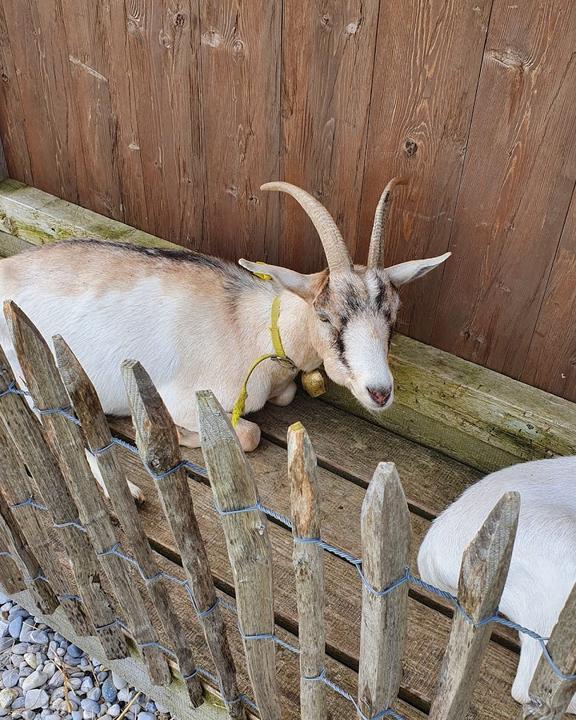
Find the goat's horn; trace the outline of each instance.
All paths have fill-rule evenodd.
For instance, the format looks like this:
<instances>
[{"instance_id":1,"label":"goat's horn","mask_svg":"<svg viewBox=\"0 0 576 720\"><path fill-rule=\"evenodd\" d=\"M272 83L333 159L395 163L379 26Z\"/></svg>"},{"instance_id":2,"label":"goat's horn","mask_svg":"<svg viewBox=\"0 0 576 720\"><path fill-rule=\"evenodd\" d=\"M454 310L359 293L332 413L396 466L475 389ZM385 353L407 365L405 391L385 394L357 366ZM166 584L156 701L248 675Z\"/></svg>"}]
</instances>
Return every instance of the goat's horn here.
<instances>
[{"instance_id":1,"label":"goat's horn","mask_svg":"<svg viewBox=\"0 0 576 720\"><path fill-rule=\"evenodd\" d=\"M299 203L311 220L315 227L322 243L330 272L334 273L351 270L353 265L345 243L339 230L331 215L323 205L311 195L302 189L287 182L276 181L263 184L260 189L266 191L272 190L284 192L290 195Z\"/></svg>"},{"instance_id":2,"label":"goat's horn","mask_svg":"<svg viewBox=\"0 0 576 720\"><path fill-rule=\"evenodd\" d=\"M369 249L367 263L367 267L372 268L382 266L384 258L384 245L382 236L382 232L388 216L391 202L391 191L396 185L405 184L405 179L396 177L389 181L381 195L376 208Z\"/></svg>"}]
</instances>

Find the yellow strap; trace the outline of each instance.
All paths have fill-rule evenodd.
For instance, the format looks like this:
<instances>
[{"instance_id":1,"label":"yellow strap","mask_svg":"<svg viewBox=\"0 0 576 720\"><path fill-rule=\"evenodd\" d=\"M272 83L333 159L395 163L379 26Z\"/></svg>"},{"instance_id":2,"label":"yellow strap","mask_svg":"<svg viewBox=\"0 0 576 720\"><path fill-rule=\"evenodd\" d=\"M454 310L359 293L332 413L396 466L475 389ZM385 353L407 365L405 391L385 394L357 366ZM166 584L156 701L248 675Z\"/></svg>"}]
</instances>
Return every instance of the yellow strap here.
<instances>
[{"instance_id":1,"label":"yellow strap","mask_svg":"<svg viewBox=\"0 0 576 720\"><path fill-rule=\"evenodd\" d=\"M280 303L280 297L276 296L272 302L271 313L271 324L269 329L274 352L269 354L262 355L255 360L250 367L246 375L239 393L233 407L231 418L232 426L236 427L241 416L244 412L248 394L247 385L252 374L258 365L268 359L279 359L284 361L293 368L297 368L295 364L285 353L281 339L279 327Z\"/></svg>"}]
</instances>

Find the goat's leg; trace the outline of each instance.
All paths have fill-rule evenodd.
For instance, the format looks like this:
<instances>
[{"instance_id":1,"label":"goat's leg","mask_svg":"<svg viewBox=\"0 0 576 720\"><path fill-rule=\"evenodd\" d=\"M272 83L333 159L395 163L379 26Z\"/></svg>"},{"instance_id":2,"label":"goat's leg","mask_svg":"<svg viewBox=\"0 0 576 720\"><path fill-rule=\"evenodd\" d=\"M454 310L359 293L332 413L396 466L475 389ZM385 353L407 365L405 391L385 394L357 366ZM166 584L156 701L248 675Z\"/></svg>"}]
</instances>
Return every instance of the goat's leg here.
<instances>
[{"instance_id":1,"label":"goat's leg","mask_svg":"<svg viewBox=\"0 0 576 720\"><path fill-rule=\"evenodd\" d=\"M291 381L281 392L274 396L269 398L268 402L277 406L286 406L290 404L293 400L297 391L297 386L295 382Z\"/></svg>"},{"instance_id":2,"label":"goat's leg","mask_svg":"<svg viewBox=\"0 0 576 720\"><path fill-rule=\"evenodd\" d=\"M260 428L255 423L241 418L238 423L236 430L242 449L246 452L251 452L257 448L260 441ZM180 446L190 448L196 448L200 447L200 436L198 431L190 430L187 427L177 426Z\"/></svg>"}]
</instances>

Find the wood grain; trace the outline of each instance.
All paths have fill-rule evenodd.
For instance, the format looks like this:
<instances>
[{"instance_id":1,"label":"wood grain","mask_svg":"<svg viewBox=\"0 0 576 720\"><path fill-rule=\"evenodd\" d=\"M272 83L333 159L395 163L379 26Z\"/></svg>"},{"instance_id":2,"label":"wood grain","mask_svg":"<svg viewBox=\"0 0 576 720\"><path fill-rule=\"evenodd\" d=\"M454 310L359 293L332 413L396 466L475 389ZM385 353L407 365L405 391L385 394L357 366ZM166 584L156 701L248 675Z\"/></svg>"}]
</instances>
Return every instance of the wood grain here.
<instances>
[{"instance_id":1,"label":"wood grain","mask_svg":"<svg viewBox=\"0 0 576 720\"><path fill-rule=\"evenodd\" d=\"M43 426L47 444L54 455L47 462L47 468L35 466L39 459L26 445L20 446L21 455L25 456L43 497L61 531L74 571L79 593L91 617L98 636L110 658L124 657L128 651L124 636L117 621L117 613L102 585L100 575L102 569L95 554L94 535L84 531L79 526L80 508L74 503L81 500L73 484L65 482L76 470L71 454L78 455L79 448L70 430L70 423L59 415L46 414ZM45 341L25 314L13 302L5 302L4 312L27 387L37 407L43 409L58 408L69 404L66 392L58 387L59 376L54 360ZM83 518L93 527L92 519L97 513L83 513ZM20 442L17 435L12 435L16 443ZM83 446L80 455L85 462ZM53 423L57 417L62 423ZM27 441L29 436L24 432Z\"/></svg>"},{"instance_id":2,"label":"wood grain","mask_svg":"<svg viewBox=\"0 0 576 720\"><path fill-rule=\"evenodd\" d=\"M167 518L180 552L192 593L194 605L222 685L222 689L230 717L242 720L245 716L244 708L238 700L239 696L236 678L236 672L219 606L203 539L199 529L184 469L177 469L181 461L177 430L160 396L144 368L137 361L125 361L122 365L122 374L130 403L138 448L144 464L155 477L156 489L162 505L163 517Z\"/></svg>"},{"instance_id":3,"label":"wood grain","mask_svg":"<svg viewBox=\"0 0 576 720\"><path fill-rule=\"evenodd\" d=\"M542 655L530 684L529 690L530 700L523 708L524 717L533 720L562 720L576 690L576 680L562 679L554 672L546 658ZM576 625L576 583L567 599L549 639L546 644L547 652L561 673L567 676L576 676L576 640L574 636L574 629Z\"/></svg>"},{"instance_id":4,"label":"wood grain","mask_svg":"<svg viewBox=\"0 0 576 720\"><path fill-rule=\"evenodd\" d=\"M431 343L516 378L521 374L576 179L576 147L572 141L576 130L576 108L573 101L576 79L573 36L566 28L576 29L576 5L568 0L555 0L545 3L534 0L517 5L495 0L477 95L476 108L470 132L467 154L450 245L455 254L446 266Z\"/></svg>"},{"instance_id":5,"label":"wood grain","mask_svg":"<svg viewBox=\"0 0 576 720\"><path fill-rule=\"evenodd\" d=\"M367 140L367 160L362 189L362 209L359 230L357 261L365 262L373 216L380 193L390 178L400 176L407 178L407 187L395 189L388 226L388 240L385 250L385 260L388 265L411 259L442 254L448 247L456 203L492 1L463 3L458 0L414 0L398 3L393 0L382 0L380 14L370 112L370 127ZM399 330L428 343L431 334L436 300L442 283L443 267L402 290L402 307L398 322Z\"/></svg>"},{"instance_id":6,"label":"wood grain","mask_svg":"<svg viewBox=\"0 0 576 720\"><path fill-rule=\"evenodd\" d=\"M316 0L305 5L297 2L284 2L283 7L282 77L282 153L281 158L283 179L300 186L315 196L333 215L353 254L355 249L365 160L367 131L380 0ZM281 198L281 221L282 235L279 255L281 263L305 272L318 270L326 266L326 261L316 232L300 207L291 199ZM360 261L365 262L366 251Z\"/></svg>"},{"instance_id":7,"label":"wood grain","mask_svg":"<svg viewBox=\"0 0 576 720\"><path fill-rule=\"evenodd\" d=\"M373 717L392 706L400 688L407 620L408 587L406 583L384 595L377 595L403 577L408 563L410 539L410 515L400 480L394 464L381 462L377 467L366 493L361 513L362 543L362 570L364 581L362 591L362 610L360 644L358 703L364 717Z\"/></svg>"},{"instance_id":8,"label":"wood grain","mask_svg":"<svg viewBox=\"0 0 576 720\"><path fill-rule=\"evenodd\" d=\"M272 549L268 535L266 516L255 506L258 501L257 488L238 439L227 416L211 391L201 391L196 394L202 449L216 506L223 515L221 520L233 575L239 627L245 647L246 661L260 717L264 720L278 720L282 714L279 700L276 673L275 644L271 636L275 633L272 558Z\"/></svg>"},{"instance_id":9,"label":"wood grain","mask_svg":"<svg viewBox=\"0 0 576 720\"><path fill-rule=\"evenodd\" d=\"M190 699L195 708L202 704L202 689L196 671L196 666L192 650L183 643L184 636L180 621L172 605L168 591L163 582L157 580L158 568L146 537L139 522L135 502L131 495L127 480L117 459L108 425L95 389L81 365L64 340L59 336L54 342L57 361L62 378L76 414L81 423L82 431L88 447L94 456L117 516L124 530L141 573L147 578L146 589L154 602L156 610L167 633L173 636L173 645L183 679L188 688Z\"/></svg>"},{"instance_id":10,"label":"wood grain","mask_svg":"<svg viewBox=\"0 0 576 720\"><path fill-rule=\"evenodd\" d=\"M444 615L410 597L408 603L408 625L401 691L401 697L416 703L417 707L427 710L434 695L436 680L450 631L451 621ZM355 670L358 666L361 607L361 583L353 567L325 553L325 613L327 658L336 657ZM324 538L357 556L361 554L359 522L363 491L348 480L340 479L341 485L330 483L331 474L319 468L318 475L323 494L322 511L322 532ZM480 720L501 720L512 716L518 708L509 694L519 656L507 648L491 642L471 710ZM268 532L273 548L274 566L275 612L277 627L286 627L295 632L297 620L296 593L292 560L293 542L289 532L274 523L268 523ZM231 591L234 584L227 551L210 490L202 483L192 481L198 520L206 545L212 569L218 585ZM250 464L258 480L258 488L261 501L286 515L290 514L289 489L285 474L286 460L271 452L269 445L264 448L264 454L250 453ZM177 550L168 529L157 522L159 510L157 503L146 503L139 509L147 534L154 539L154 546L170 558ZM138 460L124 452L123 456L132 477L146 492L147 497L153 498L153 482L139 467ZM200 452L187 450L182 454L196 463L201 462ZM419 543L414 532L414 544Z\"/></svg>"},{"instance_id":11,"label":"wood grain","mask_svg":"<svg viewBox=\"0 0 576 720\"><path fill-rule=\"evenodd\" d=\"M539 314L535 329L525 361L521 378L525 382L539 387L576 402L576 337L573 319L576 315L576 294L574 290L576 273L576 193L572 199L557 252L552 267L545 296Z\"/></svg>"},{"instance_id":12,"label":"wood grain","mask_svg":"<svg viewBox=\"0 0 576 720\"><path fill-rule=\"evenodd\" d=\"M280 63L281 2L266 0L202 0L200 9L203 123L205 136L206 170L205 247L211 253L231 258L244 257L254 260L276 261L278 249L278 197L265 196L259 192L260 184L279 177L279 133L280 111L279 97Z\"/></svg>"},{"instance_id":13,"label":"wood grain","mask_svg":"<svg viewBox=\"0 0 576 720\"><path fill-rule=\"evenodd\" d=\"M438 689L430 710L430 720L460 720L468 711L475 685L480 675L482 657L487 649L490 637L490 624L481 623L497 610L508 572L517 528L520 505L520 493L510 492L503 495L491 512L474 538L463 554L458 587L458 600L467 617L462 613L456 613L439 678Z\"/></svg>"},{"instance_id":14,"label":"wood grain","mask_svg":"<svg viewBox=\"0 0 576 720\"><path fill-rule=\"evenodd\" d=\"M300 703L302 720L325 720L327 716L326 699L326 687L320 679L325 670L324 583L323 550L314 542L301 542L323 537L321 531L319 485L316 470L316 456L305 428L299 423L295 423L288 429L288 472L290 480L291 512L293 527L294 545L293 556L298 614L300 661Z\"/></svg>"}]
</instances>

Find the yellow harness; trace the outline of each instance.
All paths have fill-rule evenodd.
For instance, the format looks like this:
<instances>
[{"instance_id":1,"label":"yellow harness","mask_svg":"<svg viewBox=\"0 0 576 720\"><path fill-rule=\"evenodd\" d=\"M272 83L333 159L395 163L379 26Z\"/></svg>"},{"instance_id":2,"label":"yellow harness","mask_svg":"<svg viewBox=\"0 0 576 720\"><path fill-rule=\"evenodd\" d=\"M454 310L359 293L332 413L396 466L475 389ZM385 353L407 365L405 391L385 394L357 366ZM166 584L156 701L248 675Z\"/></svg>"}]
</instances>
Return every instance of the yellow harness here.
<instances>
[{"instance_id":1,"label":"yellow harness","mask_svg":"<svg viewBox=\"0 0 576 720\"><path fill-rule=\"evenodd\" d=\"M271 310L271 323L269 329L274 352L259 356L251 365L245 377L239 394L234 404L232 412L231 420L233 427L236 427L241 416L244 412L248 393L247 386L250 378L257 366L266 360L271 359L279 362L288 369L297 370L297 366L285 353L282 342L278 323L280 311L280 296L276 296L273 300ZM256 274L263 279L269 279L270 277L263 274Z\"/></svg>"},{"instance_id":2,"label":"yellow harness","mask_svg":"<svg viewBox=\"0 0 576 720\"><path fill-rule=\"evenodd\" d=\"M282 343L279 326L280 304L280 296L276 296L273 300L271 308L271 323L269 328L273 349L273 353L261 355L253 362L245 376L241 389L234 404L231 416L231 421L234 428L236 427L240 418L244 412L248 394L247 387L250 378L257 366L266 360L271 359L280 363L285 367L292 370L298 370L297 366L286 354ZM302 372L302 384L306 392L312 397L316 397L324 393L326 389L323 376L319 370L314 370L307 372ZM261 273L252 273L261 279L267 281L273 279L269 274Z\"/></svg>"}]
</instances>

